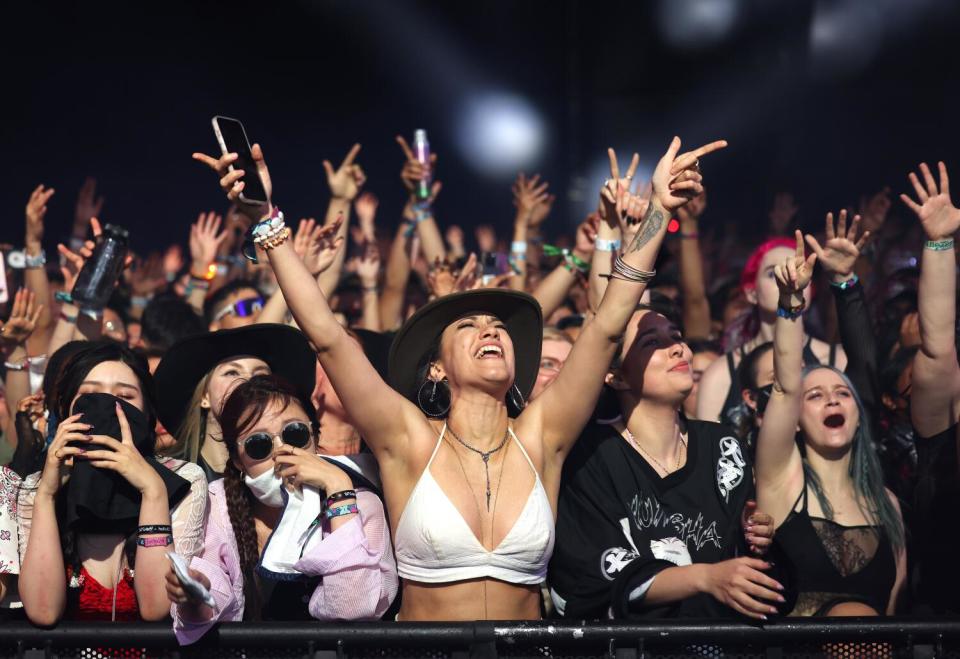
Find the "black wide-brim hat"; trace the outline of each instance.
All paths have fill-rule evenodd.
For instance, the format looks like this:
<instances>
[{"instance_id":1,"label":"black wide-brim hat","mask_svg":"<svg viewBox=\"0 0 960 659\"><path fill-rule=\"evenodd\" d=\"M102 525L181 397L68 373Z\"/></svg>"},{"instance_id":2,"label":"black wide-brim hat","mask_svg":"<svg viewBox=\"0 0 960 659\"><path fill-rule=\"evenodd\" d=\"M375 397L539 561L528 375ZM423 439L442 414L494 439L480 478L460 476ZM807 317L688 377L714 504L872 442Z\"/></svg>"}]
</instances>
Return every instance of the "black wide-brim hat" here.
<instances>
[{"instance_id":1,"label":"black wide-brim hat","mask_svg":"<svg viewBox=\"0 0 960 659\"><path fill-rule=\"evenodd\" d=\"M261 359L269 365L272 373L279 375L291 383L308 402L315 386L315 370L316 356L302 332L287 325L264 323L233 329L215 331L183 339L169 348L162 359L154 375L158 393L158 417L165 428L172 433L179 427L188 411L187 407L199 382L217 365L232 357L249 356Z\"/></svg>"},{"instance_id":2,"label":"black wide-brim hat","mask_svg":"<svg viewBox=\"0 0 960 659\"><path fill-rule=\"evenodd\" d=\"M390 385L416 404L418 388L423 384L418 379L418 370L429 352L436 344L445 328L460 318L477 313L495 316L504 323L513 343L515 359L515 383L523 397L527 398L535 383L539 368L543 331L543 320L541 307L533 297L525 293L502 289L482 289L442 296L418 310L397 332L390 350L388 368Z\"/></svg>"}]
</instances>

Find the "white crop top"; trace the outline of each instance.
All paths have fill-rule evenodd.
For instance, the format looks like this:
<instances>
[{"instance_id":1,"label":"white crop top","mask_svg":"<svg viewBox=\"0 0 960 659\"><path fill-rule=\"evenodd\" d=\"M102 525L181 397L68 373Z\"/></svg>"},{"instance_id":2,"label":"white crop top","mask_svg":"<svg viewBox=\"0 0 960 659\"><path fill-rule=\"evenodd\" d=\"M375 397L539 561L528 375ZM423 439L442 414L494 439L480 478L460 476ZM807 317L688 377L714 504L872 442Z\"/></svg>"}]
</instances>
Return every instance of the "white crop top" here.
<instances>
[{"instance_id":1,"label":"white crop top","mask_svg":"<svg viewBox=\"0 0 960 659\"><path fill-rule=\"evenodd\" d=\"M535 475L534 486L520 515L511 529L495 549L488 551L477 538L470 527L430 473L430 468L446 432L446 423L428 463L411 494L397 526L395 537L395 550L399 575L403 578L426 583L445 583L477 578L492 578L515 584L538 584L544 581L554 545L555 521L548 497L532 462L511 427L509 433L520 449Z\"/></svg>"}]
</instances>

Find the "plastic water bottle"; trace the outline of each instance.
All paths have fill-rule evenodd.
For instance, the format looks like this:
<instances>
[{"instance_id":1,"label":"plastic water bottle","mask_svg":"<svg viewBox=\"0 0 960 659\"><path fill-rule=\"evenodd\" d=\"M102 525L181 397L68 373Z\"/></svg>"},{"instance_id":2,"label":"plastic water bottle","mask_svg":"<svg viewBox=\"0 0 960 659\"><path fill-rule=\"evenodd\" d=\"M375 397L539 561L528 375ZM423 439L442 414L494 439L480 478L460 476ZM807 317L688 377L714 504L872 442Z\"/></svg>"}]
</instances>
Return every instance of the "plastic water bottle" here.
<instances>
[{"instance_id":1,"label":"plastic water bottle","mask_svg":"<svg viewBox=\"0 0 960 659\"><path fill-rule=\"evenodd\" d=\"M107 224L98 239L92 255L85 263L78 276L72 292L74 302L82 311L100 311L105 307L122 272L128 251L129 232L121 227Z\"/></svg>"},{"instance_id":2,"label":"plastic water bottle","mask_svg":"<svg viewBox=\"0 0 960 659\"><path fill-rule=\"evenodd\" d=\"M425 129L416 129L414 137L414 149L417 160L424 168L425 174L424 178L420 180L417 190L417 198L421 200L427 200L430 196L432 179L430 169L430 148L427 134Z\"/></svg>"}]
</instances>

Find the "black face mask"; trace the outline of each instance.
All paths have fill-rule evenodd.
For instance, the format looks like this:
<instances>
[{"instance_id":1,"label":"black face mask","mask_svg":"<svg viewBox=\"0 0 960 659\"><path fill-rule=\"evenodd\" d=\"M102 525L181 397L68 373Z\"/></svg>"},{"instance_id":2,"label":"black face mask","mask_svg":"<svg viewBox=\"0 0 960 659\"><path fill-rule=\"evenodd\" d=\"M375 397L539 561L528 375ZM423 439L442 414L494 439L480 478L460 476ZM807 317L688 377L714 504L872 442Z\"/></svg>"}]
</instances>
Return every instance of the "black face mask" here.
<instances>
[{"instance_id":1,"label":"black face mask","mask_svg":"<svg viewBox=\"0 0 960 659\"><path fill-rule=\"evenodd\" d=\"M773 384L770 384L753 390L754 398L756 402L756 412L757 416L763 416L768 403L772 394Z\"/></svg>"},{"instance_id":2,"label":"black face mask","mask_svg":"<svg viewBox=\"0 0 960 659\"><path fill-rule=\"evenodd\" d=\"M139 491L116 472L93 466L79 457L75 460L65 493L65 510L67 527L80 532L121 533L128 534L135 529L138 521L141 497ZM190 487L187 481L156 461L153 455L154 433L147 416L131 404L110 394L95 393L81 395L74 404L72 413L83 413L82 422L93 424L88 434L105 435L121 441L122 437L116 407L118 401L130 426L133 443L151 467L157 471L166 487L171 508L186 495ZM103 445L95 445L97 450L105 450ZM84 442L84 448L92 446Z\"/></svg>"}]
</instances>

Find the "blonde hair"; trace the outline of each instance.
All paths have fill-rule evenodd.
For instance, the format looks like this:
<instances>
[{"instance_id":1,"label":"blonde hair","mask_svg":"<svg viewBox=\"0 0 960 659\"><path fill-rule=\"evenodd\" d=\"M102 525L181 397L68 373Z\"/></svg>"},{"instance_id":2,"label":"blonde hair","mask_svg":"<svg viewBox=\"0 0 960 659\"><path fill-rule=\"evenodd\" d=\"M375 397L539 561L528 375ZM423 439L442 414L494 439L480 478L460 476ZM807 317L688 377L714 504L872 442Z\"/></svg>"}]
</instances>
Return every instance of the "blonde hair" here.
<instances>
[{"instance_id":1,"label":"blonde hair","mask_svg":"<svg viewBox=\"0 0 960 659\"><path fill-rule=\"evenodd\" d=\"M550 326L545 326L543 329L543 336L542 338L543 342L550 341L554 341L565 342L573 346L574 342L570 335L560 329Z\"/></svg>"},{"instance_id":2,"label":"blonde hair","mask_svg":"<svg viewBox=\"0 0 960 659\"><path fill-rule=\"evenodd\" d=\"M209 409L201 405L213 372L212 368L200 381L195 388L184 414L181 424L174 435L176 440L175 444L162 452L165 457L170 457L196 463L199 457L201 447L205 438L206 430L206 419Z\"/></svg>"}]
</instances>

